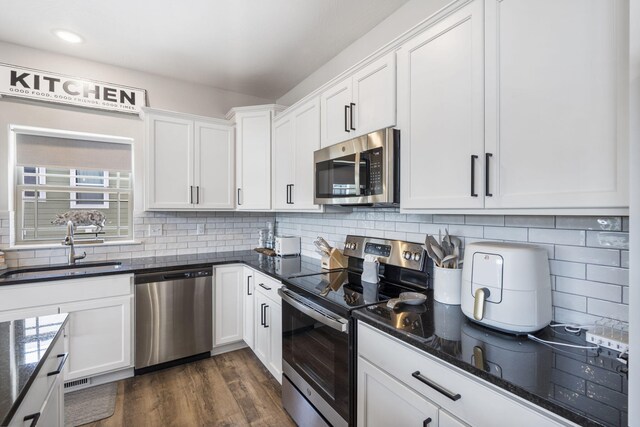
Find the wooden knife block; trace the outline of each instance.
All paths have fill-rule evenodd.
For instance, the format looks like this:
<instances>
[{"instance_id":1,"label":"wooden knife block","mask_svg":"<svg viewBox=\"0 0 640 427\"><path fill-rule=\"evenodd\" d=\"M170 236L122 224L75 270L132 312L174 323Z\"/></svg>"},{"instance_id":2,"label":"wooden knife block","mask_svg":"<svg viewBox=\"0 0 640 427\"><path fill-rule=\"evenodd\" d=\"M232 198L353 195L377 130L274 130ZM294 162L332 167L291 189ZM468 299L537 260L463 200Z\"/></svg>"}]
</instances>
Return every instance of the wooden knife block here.
<instances>
[{"instance_id":1,"label":"wooden knife block","mask_svg":"<svg viewBox=\"0 0 640 427\"><path fill-rule=\"evenodd\" d=\"M321 264L322 268L330 270L336 269L347 268L348 264L347 257L343 255L341 251L335 248L330 251L330 254L322 257Z\"/></svg>"}]
</instances>

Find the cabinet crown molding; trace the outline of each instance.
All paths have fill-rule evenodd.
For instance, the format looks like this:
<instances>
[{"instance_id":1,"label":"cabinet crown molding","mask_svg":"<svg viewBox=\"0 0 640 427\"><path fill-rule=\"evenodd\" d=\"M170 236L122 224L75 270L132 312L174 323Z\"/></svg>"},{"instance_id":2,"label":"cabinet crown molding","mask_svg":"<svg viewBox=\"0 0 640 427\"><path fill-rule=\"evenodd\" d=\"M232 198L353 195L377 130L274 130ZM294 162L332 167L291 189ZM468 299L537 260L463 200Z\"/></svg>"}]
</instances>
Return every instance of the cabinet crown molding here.
<instances>
[{"instance_id":1,"label":"cabinet crown molding","mask_svg":"<svg viewBox=\"0 0 640 427\"><path fill-rule=\"evenodd\" d=\"M215 117L211 117L191 114L187 113L179 112L168 110L156 109L148 107L143 107L140 116L143 119L145 119L147 115L161 115L165 117L169 116L170 117L185 119L189 120L205 122L222 125L229 126L234 125L228 120L223 118Z\"/></svg>"},{"instance_id":2,"label":"cabinet crown molding","mask_svg":"<svg viewBox=\"0 0 640 427\"><path fill-rule=\"evenodd\" d=\"M239 107L235 107L229 110L229 111L226 115L226 119L233 123L235 122L235 117L237 113L246 113L266 111L271 111L275 114L283 111L288 107L283 105L277 104L262 104L264 105L247 106Z\"/></svg>"}]
</instances>

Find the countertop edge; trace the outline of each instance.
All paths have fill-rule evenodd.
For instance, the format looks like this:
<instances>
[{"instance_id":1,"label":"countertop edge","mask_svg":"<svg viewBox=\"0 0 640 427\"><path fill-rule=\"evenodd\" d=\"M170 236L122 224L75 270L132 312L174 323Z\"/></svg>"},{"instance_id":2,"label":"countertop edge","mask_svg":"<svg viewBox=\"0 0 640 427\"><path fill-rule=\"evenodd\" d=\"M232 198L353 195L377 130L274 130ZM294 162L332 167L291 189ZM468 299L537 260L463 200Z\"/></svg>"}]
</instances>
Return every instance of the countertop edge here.
<instances>
[{"instance_id":1,"label":"countertop edge","mask_svg":"<svg viewBox=\"0 0 640 427\"><path fill-rule=\"evenodd\" d=\"M3 426L8 426L20 405L29 391L35 379L38 375L47 359L52 351L53 345L50 345L45 351L38 364L20 392L14 401L13 404L6 414L0 425ZM69 319L69 315L66 314L65 318L58 330L53 340L54 341L58 340L63 332L66 325Z\"/></svg>"},{"instance_id":2,"label":"countertop edge","mask_svg":"<svg viewBox=\"0 0 640 427\"><path fill-rule=\"evenodd\" d=\"M516 385L476 368L472 365L466 363L451 357L431 347L424 345L420 340L361 314L357 310L352 313L354 318L392 336L413 347L454 366L472 375L488 382L495 386L500 388L525 400L534 405L544 409L579 425L587 427L604 427L606 426L592 419L586 417L566 407L557 404L527 391Z\"/></svg>"}]
</instances>

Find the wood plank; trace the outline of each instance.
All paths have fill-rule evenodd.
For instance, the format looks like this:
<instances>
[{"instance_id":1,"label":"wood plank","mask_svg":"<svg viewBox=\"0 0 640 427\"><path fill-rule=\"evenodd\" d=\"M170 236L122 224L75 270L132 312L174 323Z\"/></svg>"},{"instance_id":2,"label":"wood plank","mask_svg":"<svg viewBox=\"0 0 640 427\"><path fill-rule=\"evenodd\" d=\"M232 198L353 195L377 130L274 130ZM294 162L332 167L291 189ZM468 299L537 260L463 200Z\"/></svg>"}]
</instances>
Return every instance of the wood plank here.
<instances>
[{"instance_id":1,"label":"wood plank","mask_svg":"<svg viewBox=\"0 0 640 427\"><path fill-rule=\"evenodd\" d=\"M240 350L215 356L211 358L188 364L123 380L118 383L115 412L112 417L87 425L91 427L136 426L263 426L296 426L282 407L280 386L249 348Z\"/></svg>"}]
</instances>

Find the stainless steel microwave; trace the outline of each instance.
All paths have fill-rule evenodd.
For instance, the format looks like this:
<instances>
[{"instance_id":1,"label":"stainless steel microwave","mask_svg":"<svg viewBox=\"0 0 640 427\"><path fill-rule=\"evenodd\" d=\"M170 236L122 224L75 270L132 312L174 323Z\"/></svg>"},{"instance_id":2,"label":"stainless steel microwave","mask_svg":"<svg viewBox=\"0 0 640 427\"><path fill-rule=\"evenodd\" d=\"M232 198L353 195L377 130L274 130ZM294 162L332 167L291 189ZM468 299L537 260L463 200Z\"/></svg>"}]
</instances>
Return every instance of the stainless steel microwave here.
<instances>
[{"instance_id":1,"label":"stainless steel microwave","mask_svg":"<svg viewBox=\"0 0 640 427\"><path fill-rule=\"evenodd\" d=\"M314 199L315 204L344 205L399 205L399 153L400 133L398 129L386 128L321 149L314 152L315 177L314 186L315 190Z\"/></svg>"}]
</instances>

